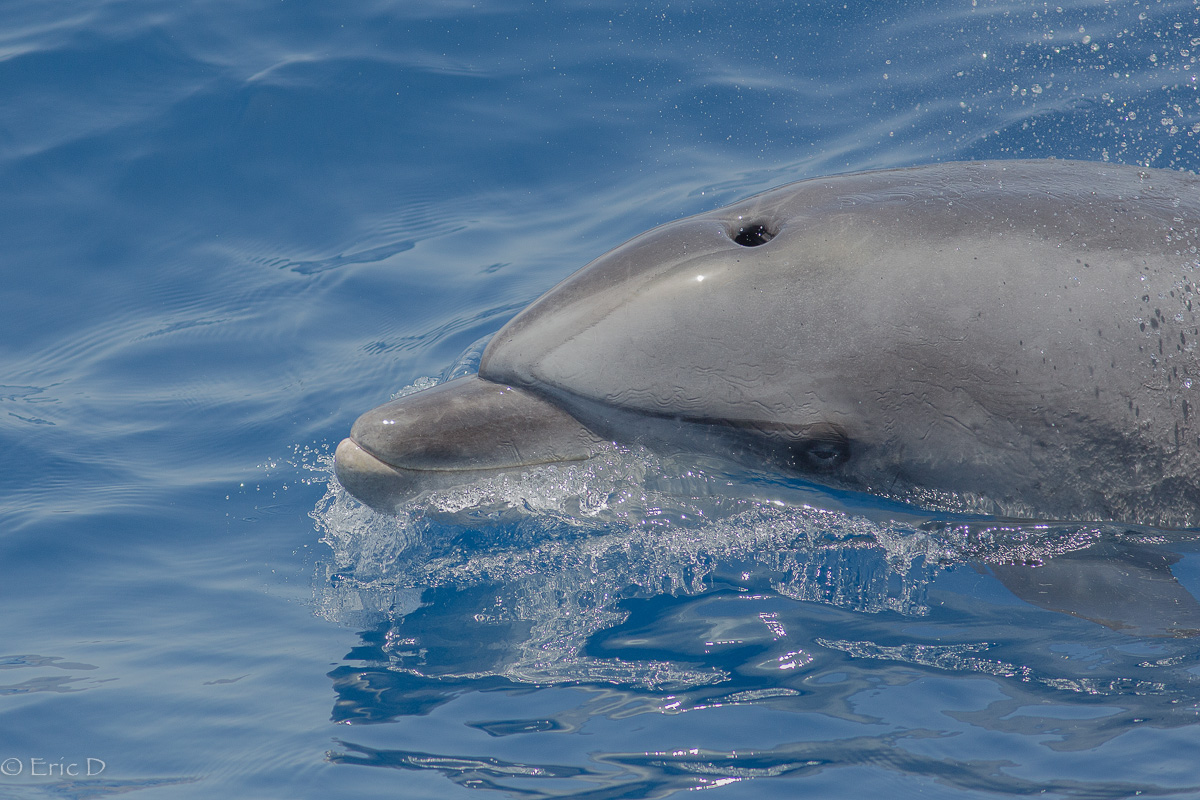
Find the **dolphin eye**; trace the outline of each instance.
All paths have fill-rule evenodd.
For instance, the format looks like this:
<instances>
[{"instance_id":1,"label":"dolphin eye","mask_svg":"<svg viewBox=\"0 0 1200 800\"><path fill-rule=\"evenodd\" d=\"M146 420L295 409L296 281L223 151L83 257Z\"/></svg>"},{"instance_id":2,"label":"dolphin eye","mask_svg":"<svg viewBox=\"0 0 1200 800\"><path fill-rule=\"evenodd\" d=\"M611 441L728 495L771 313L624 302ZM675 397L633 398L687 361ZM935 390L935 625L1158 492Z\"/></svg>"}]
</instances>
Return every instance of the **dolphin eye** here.
<instances>
[{"instance_id":1,"label":"dolphin eye","mask_svg":"<svg viewBox=\"0 0 1200 800\"><path fill-rule=\"evenodd\" d=\"M816 471L829 471L835 469L849 459L850 454L849 443L843 436L835 436L831 435L809 440L793 445L792 450L796 457L798 465Z\"/></svg>"},{"instance_id":2,"label":"dolphin eye","mask_svg":"<svg viewBox=\"0 0 1200 800\"><path fill-rule=\"evenodd\" d=\"M732 226L730 232L730 238L737 244L744 247L756 247L766 243L775 237L776 233L773 227L764 222L752 222L744 224L739 223Z\"/></svg>"}]
</instances>

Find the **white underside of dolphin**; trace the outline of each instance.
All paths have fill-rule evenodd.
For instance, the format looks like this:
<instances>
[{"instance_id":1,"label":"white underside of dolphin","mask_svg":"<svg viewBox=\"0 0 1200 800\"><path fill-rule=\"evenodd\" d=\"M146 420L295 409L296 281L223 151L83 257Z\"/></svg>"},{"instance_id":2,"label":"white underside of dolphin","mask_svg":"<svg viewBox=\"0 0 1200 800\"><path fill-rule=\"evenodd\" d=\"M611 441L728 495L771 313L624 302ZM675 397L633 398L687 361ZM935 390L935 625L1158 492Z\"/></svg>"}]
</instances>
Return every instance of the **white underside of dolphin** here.
<instances>
[{"instance_id":1,"label":"white underside of dolphin","mask_svg":"<svg viewBox=\"0 0 1200 800\"><path fill-rule=\"evenodd\" d=\"M1117 165L1049 160L953 163L804 180L711 212L657 227L591 262L524 310L496 334L483 355L478 373L387 404L363 415L336 451L336 475L351 494L384 511L426 490L464 483L493 472L588 457L607 441L710 455L805 475L820 482L919 502L925 491L989 498L996 513L1200 526L1200 370L1196 310L1200 255L1200 179L1190 174Z\"/></svg>"}]
</instances>

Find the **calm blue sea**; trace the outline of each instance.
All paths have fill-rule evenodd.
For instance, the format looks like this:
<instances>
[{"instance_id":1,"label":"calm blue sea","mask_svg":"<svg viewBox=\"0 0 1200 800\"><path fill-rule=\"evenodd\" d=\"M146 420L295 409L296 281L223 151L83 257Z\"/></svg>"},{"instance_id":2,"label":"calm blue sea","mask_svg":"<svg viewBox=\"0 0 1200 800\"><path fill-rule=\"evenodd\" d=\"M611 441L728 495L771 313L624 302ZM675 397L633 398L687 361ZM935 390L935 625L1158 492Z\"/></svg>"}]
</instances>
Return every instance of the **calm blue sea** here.
<instances>
[{"instance_id":1,"label":"calm blue sea","mask_svg":"<svg viewBox=\"0 0 1200 800\"><path fill-rule=\"evenodd\" d=\"M330 452L358 414L400 392L473 368L485 338L550 286L607 249L652 226L806 176L961 159L1059 156L1200 171L1200 5L1197 1L653 2L207 0L0 0L0 735L0 798L666 798L703 788L722 798L1200 797L1200 639L1162 636L1165 617L1200 623L1200 544L1186 534L1094 527L1004 528L943 517L893 522L882 505L768 477L733 486L637 451L443 494L396 518L371 514L331 483ZM1055 575L1074 589L1065 611L1039 607L1028 573L996 563L1059 554Z\"/></svg>"}]
</instances>

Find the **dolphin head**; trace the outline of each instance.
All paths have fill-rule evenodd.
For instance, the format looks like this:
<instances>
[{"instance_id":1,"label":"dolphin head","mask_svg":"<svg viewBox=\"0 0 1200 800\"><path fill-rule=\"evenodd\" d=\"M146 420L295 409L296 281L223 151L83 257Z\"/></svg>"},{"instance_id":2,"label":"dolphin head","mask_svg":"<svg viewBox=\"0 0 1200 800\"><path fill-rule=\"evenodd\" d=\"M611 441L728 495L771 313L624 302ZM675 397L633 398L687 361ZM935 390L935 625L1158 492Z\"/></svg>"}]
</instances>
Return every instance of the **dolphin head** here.
<instances>
[{"instance_id":1,"label":"dolphin head","mask_svg":"<svg viewBox=\"0 0 1200 800\"><path fill-rule=\"evenodd\" d=\"M377 498L478 473L588 456L602 440L698 452L810 475L826 483L922 502L936 495L960 498L973 509L1005 514L1200 524L1200 448L1194 415L1177 391L1185 374L1200 377L1200 365L1186 343L1197 320L1178 285L1200 213L1198 181L1175 173L1072 162L999 162L938 165L802 181L715 211L660 226L612 250L556 286L504 326L485 349L477 377L396 401L363 416L337 454L338 476L353 493ZM1130 475L1155 476L1153 485L1130 483ZM1145 307L1151 295L1171 313Z\"/></svg>"}]
</instances>

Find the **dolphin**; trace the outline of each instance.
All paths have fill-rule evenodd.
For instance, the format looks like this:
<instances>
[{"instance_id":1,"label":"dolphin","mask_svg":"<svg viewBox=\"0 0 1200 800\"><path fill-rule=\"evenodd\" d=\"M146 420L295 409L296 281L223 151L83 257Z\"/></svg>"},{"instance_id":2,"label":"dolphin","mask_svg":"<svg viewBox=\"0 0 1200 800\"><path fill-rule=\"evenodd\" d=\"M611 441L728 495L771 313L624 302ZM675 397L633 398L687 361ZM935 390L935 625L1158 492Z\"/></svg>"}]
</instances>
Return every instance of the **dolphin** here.
<instances>
[{"instance_id":1,"label":"dolphin","mask_svg":"<svg viewBox=\"0 0 1200 800\"><path fill-rule=\"evenodd\" d=\"M1200 635L1200 602L1175 578L1170 567L1182 559L1180 555L1149 545L1102 539L1083 549L1046 558L1037 564L1017 563L991 565L988 570L1017 597L1032 605L1086 619L1127 634L1142 637L1190 638Z\"/></svg>"},{"instance_id":2,"label":"dolphin","mask_svg":"<svg viewBox=\"0 0 1200 800\"><path fill-rule=\"evenodd\" d=\"M335 453L335 473L346 490L376 509L389 510L429 489L466 483L498 471L588 458L611 442L675 453L694 453L804 476L822 484L896 498L920 506L955 507L1027 519L1098 520L1176 527L1200 526L1200 368L1196 349L1200 336L1200 177L1177 171L1087 162L1048 160L947 163L804 180L648 231L586 265L523 310L492 338L475 374L385 404L361 416Z\"/></svg>"}]
</instances>

